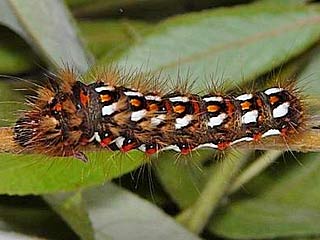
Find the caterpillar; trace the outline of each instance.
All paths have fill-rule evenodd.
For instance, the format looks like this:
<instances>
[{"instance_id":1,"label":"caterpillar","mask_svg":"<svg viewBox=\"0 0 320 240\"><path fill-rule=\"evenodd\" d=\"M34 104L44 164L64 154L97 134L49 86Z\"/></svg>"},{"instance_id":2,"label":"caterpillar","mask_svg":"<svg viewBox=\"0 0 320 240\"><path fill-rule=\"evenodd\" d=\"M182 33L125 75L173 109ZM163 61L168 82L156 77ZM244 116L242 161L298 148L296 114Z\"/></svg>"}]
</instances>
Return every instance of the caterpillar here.
<instances>
[{"instance_id":1,"label":"caterpillar","mask_svg":"<svg viewBox=\"0 0 320 240\"><path fill-rule=\"evenodd\" d=\"M47 85L39 89L37 98L33 101L31 109L23 113L14 126L14 141L29 151L57 156L72 156L84 161L88 160L81 149L92 144L108 150L126 152L136 149L143 151L149 156L160 151L173 150L185 155L196 149L209 148L222 150L242 142L259 141L266 137L276 135L286 137L295 132L302 126L304 114L303 105L296 90L292 87L273 86L262 91L255 91L238 94L225 94L209 89L208 93L202 95L190 93L187 87L179 87L172 91L165 92L158 87L159 83L152 76L140 74L121 74L121 70L109 69L91 76L94 81L90 84L83 83L80 77L70 67L58 71L57 75L49 75Z\"/></svg>"}]
</instances>

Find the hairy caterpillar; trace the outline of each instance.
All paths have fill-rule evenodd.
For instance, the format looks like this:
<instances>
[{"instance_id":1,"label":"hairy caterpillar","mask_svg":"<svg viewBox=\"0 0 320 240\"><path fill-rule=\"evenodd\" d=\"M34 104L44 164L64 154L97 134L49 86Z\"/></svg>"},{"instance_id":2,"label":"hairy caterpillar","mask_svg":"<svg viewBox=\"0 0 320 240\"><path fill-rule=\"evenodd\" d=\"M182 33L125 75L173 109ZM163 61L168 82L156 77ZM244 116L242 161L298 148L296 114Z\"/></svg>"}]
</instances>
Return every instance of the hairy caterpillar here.
<instances>
[{"instance_id":1,"label":"hairy caterpillar","mask_svg":"<svg viewBox=\"0 0 320 240\"><path fill-rule=\"evenodd\" d=\"M49 84L39 90L38 96L33 105L16 123L14 130L14 141L30 151L57 156L73 156L87 162L86 156L81 152L81 148L90 144L95 144L112 151L119 150L125 152L135 149L139 149L147 154L153 154L159 151L172 150L186 154L193 150L203 148L211 148L223 150L240 142L259 141L263 138L274 135L280 135L284 137L300 129L303 119L303 107L298 95L292 87L285 87L275 86L264 90L244 93L237 95L227 94L211 91L203 95L189 93L186 86L165 93L154 86L158 85L151 76L141 74L121 75L121 71L109 69L92 77L93 83L87 85L81 82L76 74L71 69L67 68L59 71L57 75L49 77Z\"/></svg>"}]
</instances>

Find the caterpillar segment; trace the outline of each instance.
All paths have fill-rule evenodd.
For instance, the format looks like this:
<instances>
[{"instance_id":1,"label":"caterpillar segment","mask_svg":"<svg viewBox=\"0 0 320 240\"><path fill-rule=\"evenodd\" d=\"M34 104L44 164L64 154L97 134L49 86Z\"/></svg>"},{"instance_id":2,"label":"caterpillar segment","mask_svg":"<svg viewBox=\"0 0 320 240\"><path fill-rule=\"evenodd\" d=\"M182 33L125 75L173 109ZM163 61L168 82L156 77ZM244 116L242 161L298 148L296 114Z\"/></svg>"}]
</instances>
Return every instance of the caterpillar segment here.
<instances>
[{"instance_id":1,"label":"caterpillar segment","mask_svg":"<svg viewBox=\"0 0 320 240\"><path fill-rule=\"evenodd\" d=\"M164 94L145 85L141 84L141 75L136 86L130 82L130 87L124 86L126 78L117 74L107 73L90 84L83 84L72 71L64 70L45 87L41 89L32 109L28 110L17 122L14 128L16 142L30 151L58 156L74 156L84 161L88 160L80 150L83 146L96 145L111 151L118 151L127 152L134 149L140 150L149 155L154 154L160 151L173 150L182 154L187 154L196 149L207 148L222 150L241 142L258 141L266 137L274 135L280 135L284 137L295 132L301 126L303 117L303 108L299 98L295 91L286 88L274 87L261 91L236 95L226 95L210 93L202 96L181 91L175 91ZM133 75L129 79L136 79Z\"/></svg>"}]
</instances>

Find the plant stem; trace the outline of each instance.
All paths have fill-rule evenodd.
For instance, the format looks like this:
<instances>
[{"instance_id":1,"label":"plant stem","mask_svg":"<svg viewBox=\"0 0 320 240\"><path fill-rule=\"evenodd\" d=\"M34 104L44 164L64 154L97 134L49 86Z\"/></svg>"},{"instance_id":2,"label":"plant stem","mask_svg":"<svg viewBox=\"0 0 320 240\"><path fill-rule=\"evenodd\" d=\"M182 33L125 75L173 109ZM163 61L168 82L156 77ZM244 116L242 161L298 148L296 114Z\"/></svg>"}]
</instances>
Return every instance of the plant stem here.
<instances>
[{"instance_id":1,"label":"plant stem","mask_svg":"<svg viewBox=\"0 0 320 240\"><path fill-rule=\"evenodd\" d=\"M275 150L272 150L268 151L260 157L255 161L240 174L233 183L231 187L229 188L228 193L229 195L237 191L238 189L260 173L266 168L274 162L282 153L282 151Z\"/></svg>"},{"instance_id":2,"label":"plant stem","mask_svg":"<svg viewBox=\"0 0 320 240\"><path fill-rule=\"evenodd\" d=\"M231 151L223 161L219 163L213 168L209 178L204 188L196 202L191 207L187 209L177 217L177 220L184 225L191 231L198 234L203 230L207 223L210 217L213 212L217 207L227 191L231 181L240 169L243 164L247 161L247 154L243 153L239 156L239 151Z\"/></svg>"}]
</instances>

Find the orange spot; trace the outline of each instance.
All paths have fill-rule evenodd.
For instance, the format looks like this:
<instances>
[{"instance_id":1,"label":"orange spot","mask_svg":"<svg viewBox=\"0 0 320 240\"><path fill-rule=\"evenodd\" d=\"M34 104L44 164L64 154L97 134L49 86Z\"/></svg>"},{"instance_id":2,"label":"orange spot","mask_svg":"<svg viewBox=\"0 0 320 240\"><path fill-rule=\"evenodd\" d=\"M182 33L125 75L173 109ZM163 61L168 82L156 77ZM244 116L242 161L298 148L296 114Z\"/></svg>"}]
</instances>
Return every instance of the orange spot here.
<instances>
[{"instance_id":1,"label":"orange spot","mask_svg":"<svg viewBox=\"0 0 320 240\"><path fill-rule=\"evenodd\" d=\"M53 108L53 110L57 111L58 112L62 111L62 104L61 103L57 103Z\"/></svg>"},{"instance_id":2,"label":"orange spot","mask_svg":"<svg viewBox=\"0 0 320 240\"><path fill-rule=\"evenodd\" d=\"M131 105L137 107L139 107L141 105L141 101L137 99L131 99L130 102Z\"/></svg>"},{"instance_id":3,"label":"orange spot","mask_svg":"<svg viewBox=\"0 0 320 240\"><path fill-rule=\"evenodd\" d=\"M89 101L89 96L87 95L81 90L80 93L80 102L81 102L83 106L87 106Z\"/></svg>"},{"instance_id":4,"label":"orange spot","mask_svg":"<svg viewBox=\"0 0 320 240\"><path fill-rule=\"evenodd\" d=\"M178 106L174 106L173 109L175 113L183 113L185 110L185 106L181 105L176 105Z\"/></svg>"},{"instance_id":5,"label":"orange spot","mask_svg":"<svg viewBox=\"0 0 320 240\"><path fill-rule=\"evenodd\" d=\"M192 148L190 147L185 147L187 148L182 148L181 150L181 154L184 155L185 155L189 154L192 150Z\"/></svg>"},{"instance_id":6,"label":"orange spot","mask_svg":"<svg viewBox=\"0 0 320 240\"><path fill-rule=\"evenodd\" d=\"M136 143L131 143L133 144L128 144L122 147L121 150L123 152L127 152L131 150L136 148Z\"/></svg>"},{"instance_id":7,"label":"orange spot","mask_svg":"<svg viewBox=\"0 0 320 240\"><path fill-rule=\"evenodd\" d=\"M149 110L152 111L158 111L159 109L158 105L156 104L150 104L149 106Z\"/></svg>"},{"instance_id":8,"label":"orange spot","mask_svg":"<svg viewBox=\"0 0 320 240\"><path fill-rule=\"evenodd\" d=\"M215 112L219 111L220 107L221 106L215 105L210 105L208 106L207 107L207 111L210 112Z\"/></svg>"},{"instance_id":9,"label":"orange spot","mask_svg":"<svg viewBox=\"0 0 320 240\"><path fill-rule=\"evenodd\" d=\"M107 94L108 95L100 95L101 102L107 102L111 100L112 99L111 96Z\"/></svg>"},{"instance_id":10,"label":"orange spot","mask_svg":"<svg viewBox=\"0 0 320 240\"><path fill-rule=\"evenodd\" d=\"M224 150L228 147L230 146L230 142L223 142L216 144L218 145L218 149L220 150Z\"/></svg>"},{"instance_id":11,"label":"orange spot","mask_svg":"<svg viewBox=\"0 0 320 240\"><path fill-rule=\"evenodd\" d=\"M288 133L288 128L285 128L281 129L280 133L281 131L281 136L284 137L286 137Z\"/></svg>"},{"instance_id":12,"label":"orange spot","mask_svg":"<svg viewBox=\"0 0 320 240\"><path fill-rule=\"evenodd\" d=\"M279 97L275 96L271 96L270 95L269 100L272 105L279 101Z\"/></svg>"},{"instance_id":13,"label":"orange spot","mask_svg":"<svg viewBox=\"0 0 320 240\"><path fill-rule=\"evenodd\" d=\"M248 101L246 101L240 104L243 111L244 110L249 110L251 105L253 104Z\"/></svg>"},{"instance_id":14,"label":"orange spot","mask_svg":"<svg viewBox=\"0 0 320 240\"><path fill-rule=\"evenodd\" d=\"M253 141L257 142L261 140L262 134L263 133L257 133L253 135Z\"/></svg>"},{"instance_id":15,"label":"orange spot","mask_svg":"<svg viewBox=\"0 0 320 240\"><path fill-rule=\"evenodd\" d=\"M150 155L154 154L159 150L156 148L150 148L146 150L146 154Z\"/></svg>"},{"instance_id":16,"label":"orange spot","mask_svg":"<svg viewBox=\"0 0 320 240\"><path fill-rule=\"evenodd\" d=\"M105 139L101 140L100 145L103 147L105 147L109 145L113 139L111 138L113 137L108 137L110 138L103 138Z\"/></svg>"}]
</instances>

